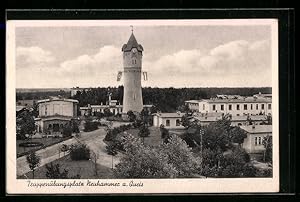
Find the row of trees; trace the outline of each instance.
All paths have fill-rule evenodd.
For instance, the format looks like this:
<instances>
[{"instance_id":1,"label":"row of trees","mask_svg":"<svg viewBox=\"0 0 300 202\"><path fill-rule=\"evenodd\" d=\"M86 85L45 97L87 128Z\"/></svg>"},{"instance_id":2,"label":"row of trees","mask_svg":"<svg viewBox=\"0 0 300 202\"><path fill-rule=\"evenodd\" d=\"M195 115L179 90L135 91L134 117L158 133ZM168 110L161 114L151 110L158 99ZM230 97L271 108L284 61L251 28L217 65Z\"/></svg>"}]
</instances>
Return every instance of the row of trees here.
<instances>
[{"instance_id":1,"label":"row of trees","mask_svg":"<svg viewBox=\"0 0 300 202\"><path fill-rule=\"evenodd\" d=\"M35 100L46 99L50 97L48 96L59 96L59 95L63 97L70 97L70 91L62 90L49 91L45 90L45 91L40 90L38 91L32 90L32 92L17 92L16 95L16 100Z\"/></svg>"}]
</instances>

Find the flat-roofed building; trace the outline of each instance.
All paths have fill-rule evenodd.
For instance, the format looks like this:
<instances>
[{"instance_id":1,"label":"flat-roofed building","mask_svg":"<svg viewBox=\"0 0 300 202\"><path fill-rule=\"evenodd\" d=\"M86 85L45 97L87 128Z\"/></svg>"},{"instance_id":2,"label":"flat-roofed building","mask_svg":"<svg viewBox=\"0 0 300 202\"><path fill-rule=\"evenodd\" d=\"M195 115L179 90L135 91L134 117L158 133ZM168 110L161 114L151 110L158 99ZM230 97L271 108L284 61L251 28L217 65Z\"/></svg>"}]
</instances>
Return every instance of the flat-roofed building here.
<instances>
[{"instance_id":1,"label":"flat-roofed building","mask_svg":"<svg viewBox=\"0 0 300 202\"><path fill-rule=\"evenodd\" d=\"M159 127L162 125L164 125L165 128L170 129L181 129L185 128L181 125L181 119L184 114L185 113L156 113L154 114L153 115L153 126L155 127Z\"/></svg>"},{"instance_id":2,"label":"flat-roofed building","mask_svg":"<svg viewBox=\"0 0 300 202\"><path fill-rule=\"evenodd\" d=\"M198 112L205 113L220 112L226 114L230 114L234 116L251 115L267 115L272 114L272 99L268 97L257 96L247 97L235 96L237 97L231 96L220 95L215 98L198 100L191 100L185 101L189 108L193 110Z\"/></svg>"},{"instance_id":3,"label":"flat-roofed building","mask_svg":"<svg viewBox=\"0 0 300 202\"><path fill-rule=\"evenodd\" d=\"M39 128L37 132L39 133L43 133L49 135L61 135L63 129L71 120L76 118L77 116L77 110L78 100L59 98L53 97L55 98L46 99L37 101L39 113L39 115L35 120L35 121Z\"/></svg>"},{"instance_id":4,"label":"flat-roofed building","mask_svg":"<svg viewBox=\"0 0 300 202\"><path fill-rule=\"evenodd\" d=\"M106 104L101 103L100 105L92 105L88 104L88 105L84 107L80 107L80 110L81 116L88 116L90 115L95 116L97 112L102 113L107 109L109 109L109 110L113 115L122 114L123 110L123 107L118 100L112 100L111 98L111 94L109 94L108 101ZM143 105L143 108L149 110L154 105Z\"/></svg>"}]
</instances>

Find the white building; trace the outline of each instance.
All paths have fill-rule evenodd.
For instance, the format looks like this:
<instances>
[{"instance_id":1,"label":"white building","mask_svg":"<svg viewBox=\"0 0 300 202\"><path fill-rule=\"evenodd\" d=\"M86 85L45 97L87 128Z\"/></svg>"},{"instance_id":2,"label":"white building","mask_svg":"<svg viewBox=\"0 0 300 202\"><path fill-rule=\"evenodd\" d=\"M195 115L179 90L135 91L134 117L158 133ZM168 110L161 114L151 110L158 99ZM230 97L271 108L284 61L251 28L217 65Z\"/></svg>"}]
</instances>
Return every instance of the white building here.
<instances>
[{"instance_id":1,"label":"white building","mask_svg":"<svg viewBox=\"0 0 300 202\"><path fill-rule=\"evenodd\" d=\"M198 100L189 100L185 102L191 110L198 112L205 113L220 112L224 114L230 114L234 116L251 115L265 115L272 114L272 99L268 97L258 96L246 97L236 96L232 96L220 95L215 98Z\"/></svg>"},{"instance_id":2,"label":"white building","mask_svg":"<svg viewBox=\"0 0 300 202\"><path fill-rule=\"evenodd\" d=\"M40 100L36 103L38 104L39 115L35 120L37 127L37 133L46 133L49 135L54 134L61 134L63 129L65 125L69 123L72 119L77 117L77 106L78 102L77 100L60 98L51 98L49 99Z\"/></svg>"},{"instance_id":3,"label":"white building","mask_svg":"<svg viewBox=\"0 0 300 202\"><path fill-rule=\"evenodd\" d=\"M264 137L268 136L272 136L272 125L250 125L248 126L241 126L240 128L246 131L247 132L247 136L244 140L243 147L248 153L260 153L264 151L265 149L263 142Z\"/></svg>"},{"instance_id":4,"label":"white building","mask_svg":"<svg viewBox=\"0 0 300 202\"><path fill-rule=\"evenodd\" d=\"M87 115L86 116L91 115L95 116L97 112L101 113L105 113L104 112L105 109L109 109L110 111L113 115L122 114L123 110L123 105L122 105L116 100L111 100L111 95L109 95L109 99L107 104L100 103L102 104L98 105L89 105L85 107L80 107L80 110L81 116ZM154 105L143 105L143 108L150 110L150 108Z\"/></svg>"},{"instance_id":5,"label":"white building","mask_svg":"<svg viewBox=\"0 0 300 202\"><path fill-rule=\"evenodd\" d=\"M181 129L185 128L181 125L181 117L185 114L183 113L156 113L154 114L153 115L153 126L155 127L159 127L162 125L164 125L165 128L170 129Z\"/></svg>"}]
</instances>

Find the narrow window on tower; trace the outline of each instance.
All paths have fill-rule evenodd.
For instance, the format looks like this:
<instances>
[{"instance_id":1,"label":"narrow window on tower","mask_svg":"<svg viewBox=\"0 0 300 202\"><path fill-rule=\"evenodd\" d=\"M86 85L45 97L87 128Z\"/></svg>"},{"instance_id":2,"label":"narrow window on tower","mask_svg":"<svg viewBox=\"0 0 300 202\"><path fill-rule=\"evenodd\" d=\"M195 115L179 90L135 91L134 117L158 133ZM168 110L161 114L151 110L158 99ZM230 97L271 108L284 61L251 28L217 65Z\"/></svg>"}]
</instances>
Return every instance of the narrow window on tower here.
<instances>
[{"instance_id":1,"label":"narrow window on tower","mask_svg":"<svg viewBox=\"0 0 300 202\"><path fill-rule=\"evenodd\" d=\"M134 92L133 97L134 101L136 98L136 94Z\"/></svg>"}]
</instances>

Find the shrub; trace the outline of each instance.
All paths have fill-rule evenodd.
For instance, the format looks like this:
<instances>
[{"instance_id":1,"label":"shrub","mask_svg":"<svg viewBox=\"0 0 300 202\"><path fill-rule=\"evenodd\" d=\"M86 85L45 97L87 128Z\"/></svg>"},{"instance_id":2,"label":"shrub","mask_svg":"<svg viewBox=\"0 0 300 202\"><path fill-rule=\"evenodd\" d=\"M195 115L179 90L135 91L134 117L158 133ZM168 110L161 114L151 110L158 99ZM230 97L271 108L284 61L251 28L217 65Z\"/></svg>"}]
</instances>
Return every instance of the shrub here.
<instances>
[{"instance_id":1,"label":"shrub","mask_svg":"<svg viewBox=\"0 0 300 202\"><path fill-rule=\"evenodd\" d=\"M49 166L47 163L46 165L46 169L47 169L46 173L46 177L49 179L68 179L68 170L64 169L62 172L60 169L60 165L58 164L53 165L52 161Z\"/></svg>"},{"instance_id":2,"label":"shrub","mask_svg":"<svg viewBox=\"0 0 300 202\"><path fill-rule=\"evenodd\" d=\"M72 135L72 127L68 124L63 127L63 132L62 130L63 137L68 137Z\"/></svg>"},{"instance_id":3,"label":"shrub","mask_svg":"<svg viewBox=\"0 0 300 202\"><path fill-rule=\"evenodd\" d=\"M86 121L84 125L84 131L87 132L93 131L98 129L99 123L98 122Z\"/></svg>"},{"instance_id":4,"label":"shrub","mask_svg":"<svg viewBox=\"0 0 300 202\"><path fill-rule=\"evenodd\" d=\"M132 125L130 124L126 124L128 125L122 125L118 127L116 127L108 131L107 134L104 139L106 141L113 141L115 138L116 140L116 138L119 133L123 132L132 128Z\"/></svg>"},{"instance_id":5,"label":"shrub","mask_svg":"<svg viewBox=\"0 0 300 202\"><path fill-rule=\"evenodd\" d=\"M90 149L84 144L74 144L76 145L71 145L70 151L70 155L71 159L76 161L77 160L89 160L90 158Z\"/></svg>"},{"instance_id":6,"label":"shrub","mask_svg":"<svg viewBox=\"0 0 300 202\"><path fill-rule=\"evenodd\" d=\"M107 153L110 155L114 155L113 156L117 155L118 151L117 153L117 149L118 145L115 143L113 143L106 146Z\"/></svg>"}]
</instances>

